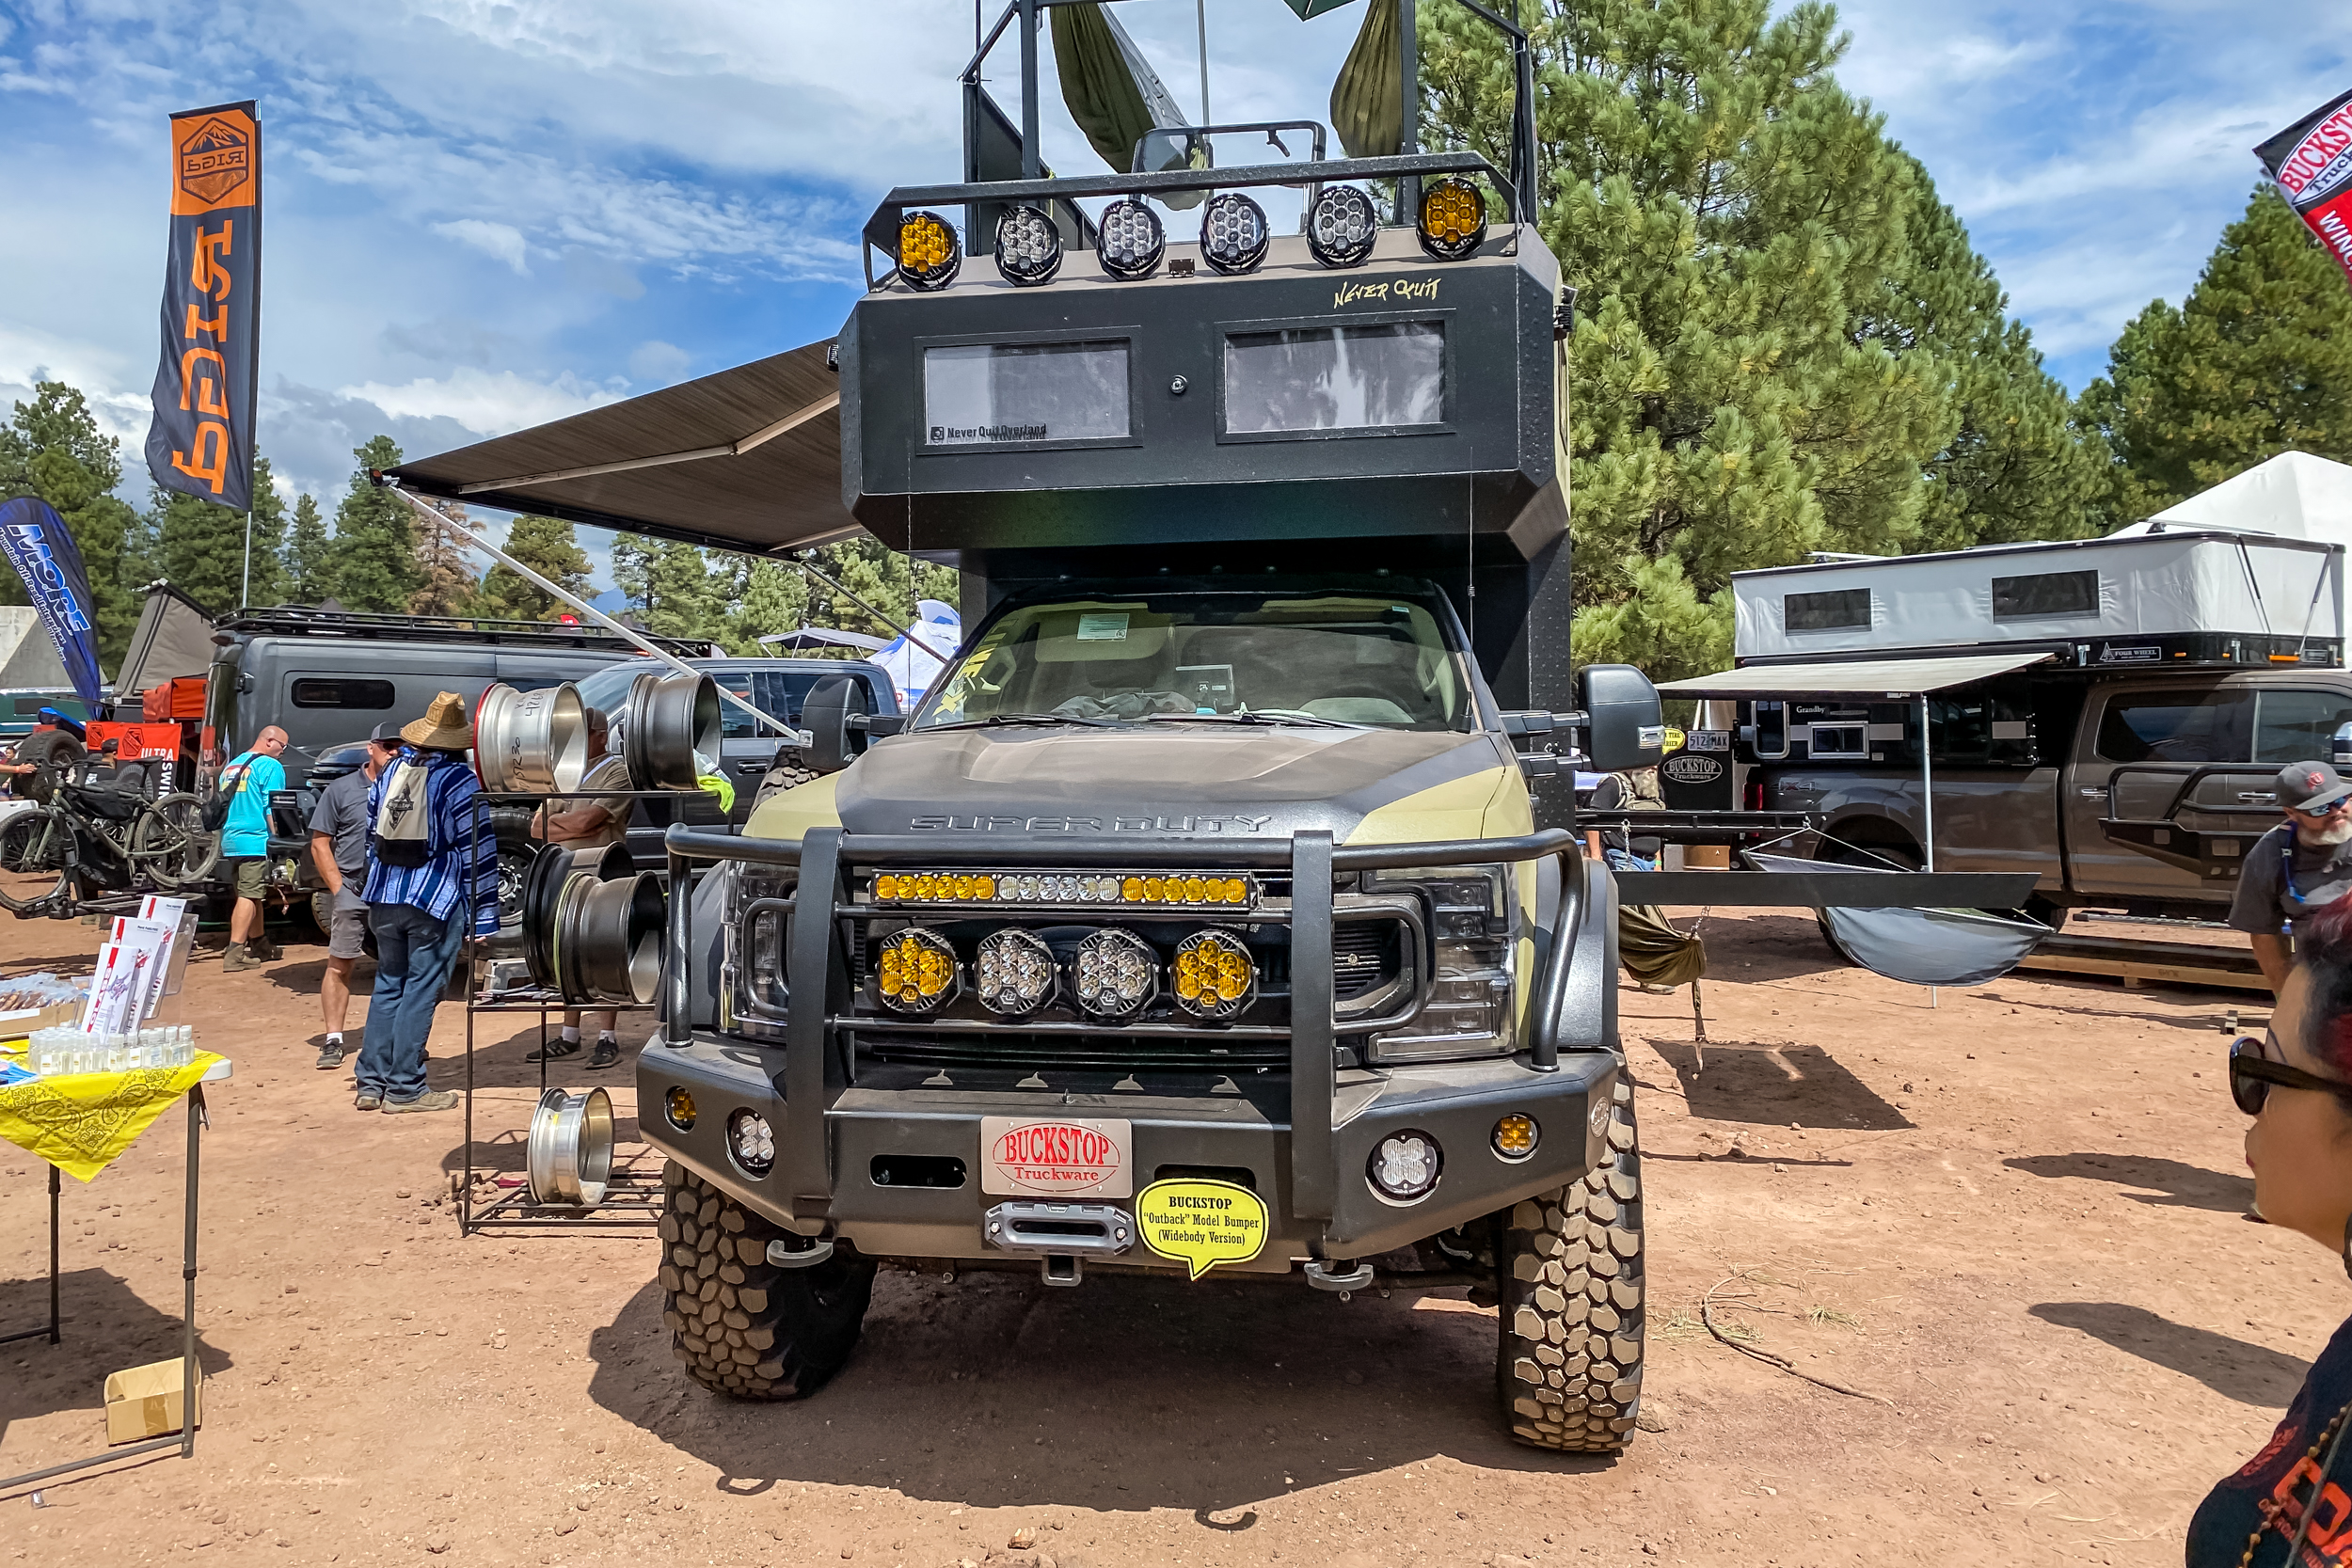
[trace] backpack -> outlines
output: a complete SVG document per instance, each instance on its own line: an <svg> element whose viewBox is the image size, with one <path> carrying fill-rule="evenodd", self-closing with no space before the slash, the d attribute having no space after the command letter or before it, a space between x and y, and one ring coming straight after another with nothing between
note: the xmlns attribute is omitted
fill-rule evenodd
<svg viewBox="0 0 2352 1568"><path fill-rule="evenodd" d="M406 869L423 867L432 858L427 808L430 771L422 761L405 756L394 762L383 784L383 791L373 828L376 858L383 864Z"/></svg>
<svg viewBox="0 0 2352 1568"><path fill-rule="evenodd" d="M214 792L203 803L201 820L204 831L215 833L221 831L236 796L242 789L253 754L249 752L241 754L228 765L216 781Z"/></svg>

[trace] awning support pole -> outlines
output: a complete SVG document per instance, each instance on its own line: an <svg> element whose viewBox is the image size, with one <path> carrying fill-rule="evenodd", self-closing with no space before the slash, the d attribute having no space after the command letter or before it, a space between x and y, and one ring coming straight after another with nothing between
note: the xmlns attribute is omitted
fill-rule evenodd
<svg viewBox="0 0 2352 1568"><path fill-rule="evenodd" d="M651 641L489 543L469 520L462 525L388 479L382 484L419 513L440 521L471 545L565 605L623 638L640 651L665 663L680 673L699 677L704 674ZM809 736L771 716L722 685L715 687L722 700L732 704L796 745L809 745Z"/></svg>
<svg viewBox="0 0 2352 1568"><path fill-rule="evenodd" d="M915 635L910 627L898 625L861 596L826 575L803 558L789 558L790 563L796 565L831 590L850 599L861 609L889 628L946 665L952 662L951 656L940 652Z"/></svg>
<svg viewBox="0 0 2352 1568"><path fill-rule="evenodd" d="M1935 870L1934 830L1929 696L1924 691L1918 696L1923 793L1923 826L1925 870L1931 874ZM1941 1006L1938 988L1931 987L1931 1008Z"/></svg>

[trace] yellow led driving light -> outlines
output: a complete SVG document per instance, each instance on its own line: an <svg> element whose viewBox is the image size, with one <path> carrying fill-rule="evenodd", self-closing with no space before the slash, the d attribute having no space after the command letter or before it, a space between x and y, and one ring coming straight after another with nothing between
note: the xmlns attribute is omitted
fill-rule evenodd
<svg viewBox="0 0 2352 1568"><path fill-rule="evenodd" d="M1255 966L1245 944L1237 934L1216 927L1197 932L1179 944L1170 971L1171 989L1178 1006L1200 1019L1220 1021L1233 1017L1248 1006L1254 992Z"/></svg>
<svg viewBox="0 0 2352 1568"><path fill-rule="evenodd" d="M681 1132L691 1131L696 1120L696 1106L692 1095L684 1087L673 1086L666 1093L664 1103L665 1116L672 1126Z"/></svg>
<svg viewBox="0 0 2352 1568"><path fill-rule="evenodd" d="M1493 1131L1492 1142L1495 1152L1506 1161L1523 1160L1534 1152L1539 1138L1539 1129L1532 1117L1518 1114L1510 1114L1499 1119Z"/></svg>
<svg viewBox="0 0 2352 1568"><path fill-rule="evenodd" d="M954 994L960 966L953 947L943 938L927 929L910 928L886 938L876 959L875 981L881 1001L893 1010L911 1015L933 1012Z"/></svg>
<svg viewBox="0 0 2352 1568"><path fill-rule="evenodd" d="M954 231L945 219L934 213L918 211L904 214L899 225L898 273L912 288L924 291L941 290L953 282L961 266L961 253Z"/></svg>
<svg viewBox="0 0 2352 1568"><path fill-rule="evenodd" d="M1486 234L1486 214L1484 197L1474 184L1456 176L1427 183L1423 190L1417 227L1421 245L1428 255L1441 261L1459 261L1476 252Z"/></svg>

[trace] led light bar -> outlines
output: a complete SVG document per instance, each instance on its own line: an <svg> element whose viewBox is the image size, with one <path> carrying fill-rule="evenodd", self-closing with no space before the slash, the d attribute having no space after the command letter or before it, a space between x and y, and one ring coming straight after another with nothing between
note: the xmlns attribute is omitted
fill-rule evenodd
<svg viewBox="0 0 2352 1568"><path fill-rule="evenodd" d="M882 873L873 879L870 894L875 904L894 905L982 904L992 906L1071 906L1192 909L1202 908L1245 909L1256 906L1258 889L1255 878L1230 874L1149 873L1136 870L1075 872L988 870Z"/></svg>

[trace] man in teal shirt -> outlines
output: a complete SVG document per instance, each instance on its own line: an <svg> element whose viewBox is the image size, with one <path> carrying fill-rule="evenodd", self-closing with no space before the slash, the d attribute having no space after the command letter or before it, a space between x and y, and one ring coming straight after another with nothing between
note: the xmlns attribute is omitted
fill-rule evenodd
<svg viewBox="0 0 2352 1568"><path fill-rule="evenodd" d="M234 757L224 769L217 787L231 798L223 826L221 850L224 868L234 879L236 900L230 922L230 945L224 959L224 973L233 973L278 958L280 952L269 946L263 930L262 899L265 888L271 794L285 787L285 774L278 758L290 742L284 729L270 725L256 738L253 749Z"/></svg>

